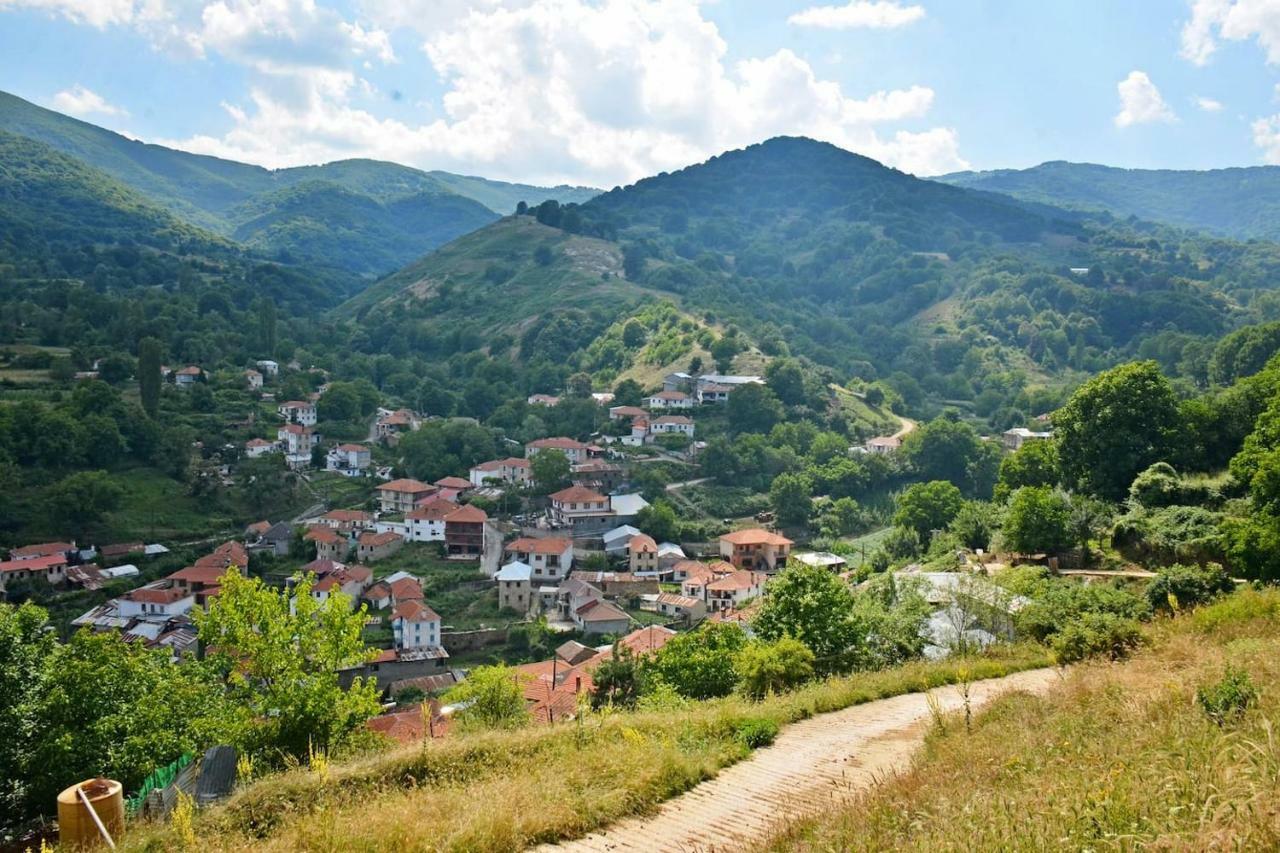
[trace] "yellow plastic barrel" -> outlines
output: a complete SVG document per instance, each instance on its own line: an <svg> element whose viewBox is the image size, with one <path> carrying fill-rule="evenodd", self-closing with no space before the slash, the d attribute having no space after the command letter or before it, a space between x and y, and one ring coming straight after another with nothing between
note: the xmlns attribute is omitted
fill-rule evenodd
<svg viewBox="0 0 1280 853"><path fill-rule="evenodd" d="M113 840L117 840L123 835L125 816L122 784L117 781L103 778L97 778L78 783L62 791L57 798L60 844L74 849L104 844L105 840L78 791L83 790L99 819Z"/></svg>

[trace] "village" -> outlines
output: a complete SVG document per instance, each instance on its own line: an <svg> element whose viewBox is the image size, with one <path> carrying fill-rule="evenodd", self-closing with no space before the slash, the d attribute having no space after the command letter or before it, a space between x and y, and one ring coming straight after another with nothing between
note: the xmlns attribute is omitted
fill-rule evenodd
<svg viewBox="0 0 1280 853"><path fill-rule="evenodd" d="M369 726L402 739L423 736L417 700L430 701L464 679L471 663L502 658L511 631L534 624L554 638L552 658L517 664L532 715L549 723L573 716L580 695L592 692L591 672L614 653L615 643L640 656L658 651L670 637L709 622L733 622L747 628L775 576L792 561L849 577L847 561L834 553L799 550L762 512L707 542L658 541L637 526L650 503L628 483L637 461L627 449L653 447L662 439L661 452L694 463L705 445L694 440L698 412L725 404L737 387L765 384L763 376L672 373L638 405L613 405L613 394L592 394L616 429L581 440L559 436L530 440L518 455L486 460L429 483L393 475L394 467L374 463L431 419L407 408L378 408L366 442L323 442L315 428L326 382L306 399L273 403L268 389L281 367L270 360L244 372L246 387L276 409L275 439L249 438L240 449L247 460L278 454L289 469L304 473L314 469L369 482L369 499L358 507L335 507L292 521L263 519L174 572L139 584L71 619L70 627L117 632L126 639L165 650L178 662L202 655L192 614L218 596L225 575L268 563L267 578L287 591L307 577L309 595L319 604L334 595L367 614L366 634L377 651L364 665L340 673L346 683L357 677L374 679L389 711ZM90 590L142 580L147 563L170 552L165 543L113 543L94 548L63 540L16 547L0 566L0 584L39 580L53 587ZM529 499L535 461L546 453L567 471L567 484L541 498ZM876 436L849 448L849 454L893 454L902 443L902 434ZM163 372L177 390L203 382L203 372L195 366ZM1001 437L1010 452L1050 434L1015 427ZM447 588L446 598L481 613L478 622L433 602L426 589ZM536 393L527 405L555 407L562 398Z"/></svg>

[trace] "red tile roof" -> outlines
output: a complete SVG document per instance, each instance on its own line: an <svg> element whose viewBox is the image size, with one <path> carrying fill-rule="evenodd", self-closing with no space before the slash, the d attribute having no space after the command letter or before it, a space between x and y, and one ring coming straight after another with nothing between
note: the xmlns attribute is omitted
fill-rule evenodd
<svg viewBox="0 0 1280 853"><path fill-rule="evenodd" d="M435 521L444 519L451 513L460 508L458 504L450 500L439 497L433 497L420 504L414 509L406 513L407 519Z"/></svg>
<svg viewBox="0 0 1280 853"><path fill-rule="evenodd" d="M484 511L473 505L463 505L445 517L446 525L450 523L482 523L486 521L488 517Z"/></svg>
<svg viewBox="0 0 1280 853"><path fill-rule="evenodd" d="M688 394L680 391L672 390L664 390L650 395L650 400L654 398L673 401L690 399Z"/></svg>
<svg viewBox="0 0 1280 853"><path fill-rule="evenodd" d="M338 445L337 449L338 451L354 453L367 452L370 450L365 446L358 444L348 443Z"/></svg>
<svg viewBox="0 0 1280 853"><path fill-rule="evenodd" d="M434 481L434 485L447 489L457 489L464 490L472 488L471 482L467 479L454 476L449 476Z"/></svg>
<svg viewBox="0 0 1280 853"><path fill-rule="evenodd" d="M333 545L342 544L347 539L329 527L321 525L314 525L308 529L304 536L304 540L309 541L320 542Z"/></svg>
<svg viewBox="0 0 1280 853"><path fill-rule="evenodd" d="M736 545L770 544L780 546L788 546L793 544L792 540L775 533L759 528L735 531L721 536L719 540Z"/></svg>
<svg viewBox="0 0 1280 853"><path fill-rule="evenodd" d="M403 537L396 533L388 531L380 533L374 532L368 532L361 534L358 540L359 545L365 547L379 547L397 541L402 541Z"/></svg>
<svg viewBox="0 0 1280 853"><path fill-rule="evenodd" d="M145 603L170 604L189 596L189 593L177 587L142 587L131 591L125 594L124 598L133 601Z"/></svg>
<svg viewBox="0 0 1280 853"><path fill-rule="evenodd" d="M408 600L396 606L392 614L392 619L404 619L408 621L439 621L439 615L420 600Z"/></svg>
<svg viewBox="0 0 1280 853"><path fill-rule="evenodd" d="M628 550L632 552L642 553L657 552L657 544L653 538L645 534L641 533L632 537L628 544Z"/></svg>
<svg viewBox="0 0 1280 853"><path fill-rule="evenodd" d="M413 578L402 578L390 584L390 590L393 598L398 602L414 599L418 600L422 600L423 596L422 588L420 582Z"/></svg>
<svg viewBox="0 0 1280 853"><path fill-rule="evenodd" d="M572 540L560 537L534 538L530 536L517 539L505 546L505 551L551 555L561 555L572 547Z"/></svg>
<svg viewBox="0 0 1280 853"><path fill-rule="evenodd" d="M168 580L180 581L190 584L197 584L206 585L217 584L229 569L222 566L202 566L196 565L184 568L167 576Z"/></svg>
<svg viewBox="0 0 1280 853"><path fill-rule="evenodd" d="M15 560L36 557L42 557L60 554L76 550L76 544L68 542L51 542L28 545L10 550L10 558Z"/></svg>
<svg viewBox="0 0 1280 853"><path fill-rule="evenodd" d="M567 437L552 437L548 438L539 439L529 442L526 446L527 448L546 449L577 450L584 450L588 447L583 443Z"/></svg>
<svg viewBox="0 0 1280 853"><path fill-rule="evenodd" d="M345 509L335 509L326 513L322 518L340 522L367 522L372 521L372 514L365 511Z"/></svg>
<svg viewBox="0 0 1280 853"><path fill-rule="evenodd" d="M40 557L0 562L0 573L24 571L44 571L57 566L64 566L68 563L65 555L57 554Z"/></svg>
<svg viewBox="0 0 1280 853"><path fill-rule="evenodd" d="M494 471L509 467L529 468L531 464L529 460L517 457L510 457L504 459L488 461L474 466L472 470L485 471Z"/></svg>
<svg viewBox="0 0 1280 853"><path fill-rule="evenodd" d="M753 572L744 570L735 572L711 582L707 587L708 591L739 591L763 585L766 576L762 573Z"/></svg>
<svg viewBox="0 0 1280 853"><path fill-rule="evenodd" d="M572 486L549 495L550 499L555 502L565 503L606 502L607 497L583 486Z"/></svg>
<svg viewBox="0 0 1280 853"><path fill-rule="evenodd" d="M408 493L431 492L435 487L414 479L402 478L384 483L377 487L379 491L386 491Z"/></svg>

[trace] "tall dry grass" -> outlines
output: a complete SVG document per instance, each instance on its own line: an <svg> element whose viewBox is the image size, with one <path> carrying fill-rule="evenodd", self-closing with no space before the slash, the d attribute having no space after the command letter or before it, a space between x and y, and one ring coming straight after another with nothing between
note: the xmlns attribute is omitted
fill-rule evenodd
<svg viewBox="0 0 1280 853"><path fill-rule="evenodd" d="M954 724L932 734L914 769L854 798L839 810L786 827L763 848L773 850L1277 850L1280 840L1280 591L1242 591L1191 616L1156 625L1153 648L1122 664L1089 664L1072 669L1061 689L1042 699L1019 693L997 701L976 720L970 732ZM1194 700L1197 686L1219 680L1228 664L1245 669L1262 692L1260 700L1236 721L1219 727Z"/></svg>
<svg viewBox="0 0 1280 853"><path fill-rule="evenodd" d="M471 733L327 768L323 775L303 769L268 777L237 793L226 803L199 816L195 828L201 850L433 850L508 851L537 843L581 836L613 820L647 811L750 754L737 732L744 721L768 719L779 725L867 701L973 679L993 677L1048 664L1043 648L1013 645L964 661L913 664L885 671L829 680L756 703L739 697L700 703L672 712L593 714L578 722L506 732ZM166 825L141 825L125 839L124 850L181 850L181 839Z"/></svg>

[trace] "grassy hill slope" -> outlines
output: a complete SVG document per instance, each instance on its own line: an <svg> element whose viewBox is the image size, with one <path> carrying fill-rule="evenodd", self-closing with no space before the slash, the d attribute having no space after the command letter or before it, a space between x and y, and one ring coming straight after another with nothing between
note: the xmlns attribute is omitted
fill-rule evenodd
<svg viewBox="0 0 1280 853"><path fill-rule="evenodd" d="M1106 211L1120 217L1136 216L1142 219L1202 230L1239 239L1280 239L1280 166L1265 166L1197 171L1124 169L1092 164L1082 164L1054 161L1028 169L954 173L936 179L952 185L1006 194L1015 198L1054 205Z"/></svg>

